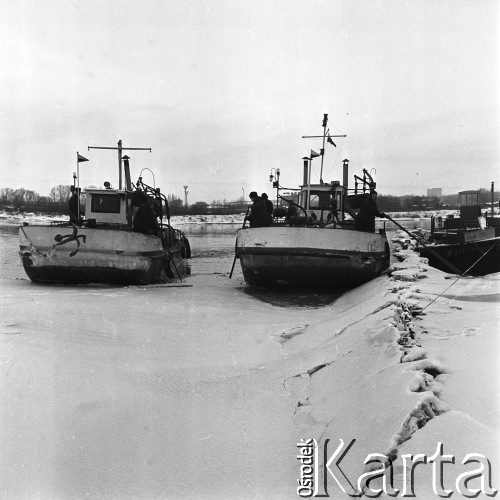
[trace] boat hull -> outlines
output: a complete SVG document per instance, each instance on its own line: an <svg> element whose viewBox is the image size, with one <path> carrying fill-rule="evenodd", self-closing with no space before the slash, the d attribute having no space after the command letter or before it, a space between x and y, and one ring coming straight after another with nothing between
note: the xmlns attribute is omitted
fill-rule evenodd
<svg viewBox="0 0 500 500"><path fill-rule="evenodd" d="M236 249L247 284L271 286L282 286L343 289L354 287L372 279L379 275L388 267L390 257L389 248L386 238L379 234L332 228L290 227L278 227L243 229L238 230Z"/></svg>
<svg viewBox="0 0 500 500"><path fill-rule="evenodd" d="M78 228L77 232L78 240L72 239L57 246L58 236L68 237L72 234L73 228L68 226L21 226L19 231L20 237L20 254L25 271L30 279L37 282L83 284L91 282L124 285L137 284L164 283L178 279L186 274L185 249L180 241L172 241L167 251L163 249L161 238L126 230Z"/></svg>
<svg viewBox="0 0 500 500"><path fill-rule="evenodd" d="M500 271L500 237L496 237L483 240L477 240L468 242L452 244L438 244L429 246L430 249L452 264L463 273L467 271L467 275L482 276ZM419 249L420 256L427 258L431 266L449 273L451 271L429 251L425 247ZM468 271L473 264L474 267ZM479 260L475 266L474 263Z"/></svg>

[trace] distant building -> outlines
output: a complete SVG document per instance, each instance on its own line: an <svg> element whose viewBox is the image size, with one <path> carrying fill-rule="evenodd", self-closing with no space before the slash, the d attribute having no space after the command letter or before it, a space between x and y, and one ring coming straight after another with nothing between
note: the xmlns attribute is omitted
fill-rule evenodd
<svg viewBox="0 0 500 500"><path fill-rule="evenodd" d="M429 188L431 189L427 189L427 197L434 197L441 198L442 196L442 188Z"/></svg>

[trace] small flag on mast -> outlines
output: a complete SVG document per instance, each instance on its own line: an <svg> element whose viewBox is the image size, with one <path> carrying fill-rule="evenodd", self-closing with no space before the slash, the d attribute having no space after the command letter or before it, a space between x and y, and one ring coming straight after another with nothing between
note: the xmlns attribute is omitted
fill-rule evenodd
<svg viewBox="0 0 500 500"><path fill-rule="evenodd" d="M328 137L327 142L331 144L335 147L336 147L336 145L330 135L328 133Z"/></svg>
<svg viewBox="0 0 500 500"><path fill-rule="evenodd" d="M78 153L77 154L77 160L78 164L80 162L84 162L89 161L89 160Z"/></svg>
<svg viewBox="0 0 500 500"><path fill-rule="evenodd" d="M317 153L311 149L310 158L312 159L316 157L318 157L321 155Z"/></svg>

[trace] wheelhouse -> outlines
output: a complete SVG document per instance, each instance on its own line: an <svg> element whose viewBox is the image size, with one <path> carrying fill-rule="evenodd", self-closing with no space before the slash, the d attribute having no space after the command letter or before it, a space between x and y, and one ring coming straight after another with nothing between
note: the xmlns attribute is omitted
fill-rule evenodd
<svg viewBox="0 0 500 500"><path fill-rule="evenodd" d="M460 209L460 217L466 219L473 219L481 215L481 206L479 202L479 191L475 190L470 190L466 191L462 191L458 193Z"/></svg>
<svg viewBox="0 0 500 500"><path fill-rule="evenodd" d="M338 212L342 218L342 211L344 192L343 188L338 181L333 181L329 184L324 183L320 184L302 185L298 197L298 204L307 209L311 215L321 222L325 221L329 213L333 211Z"/></svg>
<svg viewBox="0 0 500 500"><path fill-rule="evenodd" d="M85 218L90 221L92 220L99 224L108 224L129 225L127 215L127 195L124 190L110 189L87 188L84 192L85 196Z"/></svg>

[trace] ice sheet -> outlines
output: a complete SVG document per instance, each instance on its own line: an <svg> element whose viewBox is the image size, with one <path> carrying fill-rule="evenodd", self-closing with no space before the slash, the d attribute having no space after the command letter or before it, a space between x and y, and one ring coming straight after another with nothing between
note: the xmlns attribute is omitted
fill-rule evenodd
<svg viewBox="0 0 500 500"><path fill-rule="evenodd" d="M3 474L0 489L2 498L148 498L295 498L299 468L296 444L301 438L316 438L320 443L357 440L342 464L348 476L356 478L365 470L363 462L368 453L384 453L397 458L409 447L420 454L436 448L437 438L458 455L467 450L492 455L498 448L493 438L498 434L498 301L500 275L460 280L425 309L428 304L452 283L449 275L428 267L416 254L403 250L388 274L344 294L334 304L320 308L278 307L248 294L241 278L229 281L226 274L194 276L186 280L192 287L44 287L21 280L0 280L0 466ZM421 498L428 499L428 477L421 478ZM465 444L462 431L467 423L468 440ZM330 496L340 495L331 484ZM496 478L499 462L492 462ZM469 449L469 443L476 443L479 449Z"/></svg>

